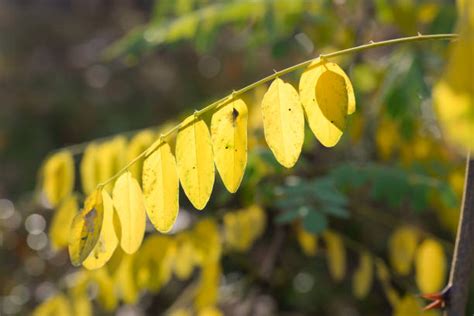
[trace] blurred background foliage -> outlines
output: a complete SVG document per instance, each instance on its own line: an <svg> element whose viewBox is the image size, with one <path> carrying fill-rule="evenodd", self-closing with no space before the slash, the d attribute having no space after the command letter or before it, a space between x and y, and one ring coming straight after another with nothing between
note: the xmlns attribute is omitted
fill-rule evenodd
<svg viewBox="0 0 474 316"><path fill-rule="evenodd" d="M391 1L337 0L306 1L300 0L197 0L117 1L93 0L0 1L0 315L25 315L50 296L61 303L66 299L54 294L66 290L73 273L66 251L53 251L47 235L53 212L32 197L39 164L50 150L96 139L147 127L158 128L171 119L176 119L272 72L324 53L378 40L417 34L452 32L456 19L456 6L448 0ZM205 216L222 223L227 247L221 262L223 275L218 306L225 315L381 315L414 315L419 302L415 295L427 288L438 290L445 280L430 287L422 279L424 254L434 240L448 259L452 253L463 183L463 160L443 140L432 108L431 90L445 62L447 43L429 42L376 49L338 59L353 82L358 107L340 144L332 149L325 149L310 137L305 141L304 155L293 170L283 170L263 144L259 111L250 112L251 137L249 163L242 187L236 195L229 195L219 184L206 211L199 214L186 202L178 220L177 236ZM177 277L156 295L146 291L114 309L118 315L159 314L178 303L186 285ZM244 208L256 203L265 210L267 229L257 237L238 229L237 236L248 236L243 246L231 232L238 221L223 210ZM361 276L359 261L367 253L373 260L377 280L362 300L361 290L352 290L352 274ZM107 314L107 303L102 302L100 286L86 293L97 301L93 306L96 315ZM244 96L250 107L256 108L266 90L263 86ZM297 76L289 75L290 82L295 84ZM99 274L87 278L104 280ZM320 247L316 235L323 236Z"/></svg>

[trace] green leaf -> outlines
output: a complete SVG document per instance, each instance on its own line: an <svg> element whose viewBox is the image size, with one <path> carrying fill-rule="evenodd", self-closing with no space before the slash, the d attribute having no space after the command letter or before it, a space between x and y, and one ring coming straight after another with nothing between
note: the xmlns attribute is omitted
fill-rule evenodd
<svg viewBox="0 0 474 316"><path fill-rule="evenodd" d="M328 225L327 217L323 214L319 212L312 210L304 217L303 222L303 228L307 231L314 234L318 234L320 233L326 229Z"/></svg>

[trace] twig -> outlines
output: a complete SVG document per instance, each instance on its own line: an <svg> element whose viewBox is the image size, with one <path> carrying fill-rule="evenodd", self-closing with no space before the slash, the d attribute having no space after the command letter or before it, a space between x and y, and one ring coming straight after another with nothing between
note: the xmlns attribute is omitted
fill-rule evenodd
<svg viewBox="0 0 474 316"><path fill-rule="evenodd" d="M447 307L444 316L455 316L464 315L467 301L469 283L474 257L474 165L474 159L471 158L471 154L468 154L467 158L463 199L455 244L455 249L453 257L449 282L447 288Z"/></svg>

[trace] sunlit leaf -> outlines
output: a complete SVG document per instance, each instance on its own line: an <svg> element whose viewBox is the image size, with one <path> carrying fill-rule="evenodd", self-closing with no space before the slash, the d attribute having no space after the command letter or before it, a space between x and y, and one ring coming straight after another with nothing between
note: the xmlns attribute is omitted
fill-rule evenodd
<svg viewBox="0 0 474 316"><path fill-rule="evenodd" d="M53 216L49 230L49 237L51 241L51 245L54 250L58 250L68 245L71 224L74 218L79 211L77 196L73 194L63 200L63 201L58 207Z"/></svg>
<svg viewBox="0 0 474 316"><path fill-rule="evenodd" d="M300 79L299 88L301 100L310 127L316 137L324 146L329 147L336 145L342 135L344 129L346 124L346 115L355 111L355 99L353 89L350 81L343 71L337 64L329 62L325 62L318 59L311 64L303 73Z"/></svg>
<svg viewBox="0 0 474 316"><path fill-rule="evenodd" d="M419 235L417 230L411 227L406 227L402 226L395 231L390 237L388 247L390 264L398 274L403 275L407 275L410 273L416 250L418 243Z"/></svg>
<svg viewBox="0 0 474 316"><path fill-rule="evenodd" d="M168 232L172 227L177 217L179 208L178 202L179 189L179 185L176 162L168 143L162 142L154 152L146 158L143 167L143 190L146 207L146 211L150 220L157 230L161 232Z"/></svg>
<svg viewBox="0 0 474 316"><path fill-rule="evenodd" d="M242 180L247 162L247 122L248 116L247 107L242 99L237 99L221 107L213 114L211 122L211 132L213 147L215 164L223 182L228 191L232 193L236 192Z"/></svg>
<svg viewBox="0 0 474 316"><path fill-rule="evenodd" d="M128 171L122 174L116 182L113 191L113 203L120 221L121 231L120 244L125 253L132 254L140 247L144 236L146 220L145 205L143 195L137 180L133 178L130 172Z"/></svg>
<svg viewBox="0 0 474 316"><path fill-rule="evenodd" d="M101 190L99 189L91 194L86 200L84 204L84 208L74 218L71 225L69 239L69 245L68 249L70 258L73 265L78 266L86 259L93 249L99 239L103 220L104 211Z"/></svg>
<svg viewBox="0 0 474 316"><path fill-rule="evenodd" d="M83 263L84 267L90 270L95 269L102 267L110 259L114 252L118 244L118 240L114 229L114 225L113 221L114 213L113 201L109 195L106 191L102 191L102 198L104 214L103 217L103 221L99 239L91 252L88 256Z"/></svg>
<svg viewBox="0 0 474 316"><path fill-rule="evenodd" d="M442 289L445 281L447 268L446 258L442 246L435 240L431 239L427 239L419 246L416 252L415 264L416 272L416 282L418 287L422 293L433 293Z"/></svg>
<svg viewBox="0 0 474 316"><path fill-rule="evenodd" d="M374 269L371 255L365 252L360 254L359 260L359 264L353 276L352 285L352 289L353 293L356 298L361 299L365 298L369 292L372 286L373 278L373 271Z"/></svg>
<svg viewBox="0 0 474 316"><path fill-rule="evenodd" d="M42 168L42 174L43 180L42 189L47 200L53 207L57 205L72 192L74 185L74 180L75 176L74 171L74 159L69 151L64 150L54 154L46 160Z"/></svg>
<svg viewBox="0 0 474 316"><path fill-rule="evenodd" d="M205 122L201 119L191 115L181 123L176 142L176 156L179 178L185 193L196 209L201 210L205 207L211 195L214 183L215 177L212 143L208 128Z"/></svg>
<svg viewBox="0 0 474 316"><path fill-rule="evenodd" d="M336 281L340 281L344 278L346 271L346 250L343 243L341 237L337 234L329 231L325 231L323 235L326 244L327 250L327 262L330 274L332 278Z"/></svg>
<svg viewBox="0 0 474 316"><path fill-rule="evenodd" d="M98 183L99 183L98 164L98 146L94 143L90 143L86 148L82 157L80 164L80 169L82 189L85 194L91 194L95 190Z"/></svg>
<svg viewBox="0 0 474 316"><path fill-rule="evenodd" d="M126 153L126 161L131 161L141 154L144 151L152 144L155 136L153 132L149 130L145 130L138 133L132 138L127 146ZM134 163L129 169L133 176L138 182L140 185L142 182L142 177L143 159L140 159Z"/></svg>
<svg viewBox="0 0 474 316"><path fill-rule="evenodd" d="M56 294L48 299L37 307L32 314L34 316L55 316L59 315L64 316L73 316L72 311L70 303L66 296L62 294Z"/></svg>
<svg viewBox="0 0 474 316"><path fill-rule="evenodd" d="M287 168L293 167L297 161L300 155L304 139L304 115L300 100L297 91L291 84L285 82L277 77L272 83L263 98L261 107L265 136L265 140L279 163Z"/></svg>

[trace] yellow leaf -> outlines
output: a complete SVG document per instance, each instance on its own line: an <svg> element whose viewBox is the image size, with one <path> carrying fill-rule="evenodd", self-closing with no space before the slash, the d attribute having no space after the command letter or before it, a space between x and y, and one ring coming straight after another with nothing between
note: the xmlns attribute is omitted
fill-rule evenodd
<svg viewBox="0 0 474 316"><path fill-rule="evenodd" d="M407 275L410 273L412 264L415 254L419 236L417 231L413 228L409 227L400 227L390 236L388 248L390 264L398 274L403 275Z"/></svg>
<svg viewBox="0 0 474 316"><path fill-rule="evenodd" d="M196 261L196 257L194 247L192 241L187 234L179 236L181 237L178 243L175 261L174 267L174 271L179 280L185 280L189 278L194 269Z"/></svg>
<svg viewBox="0 0 474 316"><path fill-rule="evenodd" d="M149 130L144 130L144 131L137 133L130 141L127 147L126 158L127 162L133 160L149 147L153 142L155 136L153 132ZM142 177L143 159L140 159L133 164L129 169L133 177L137 180L139 184L142 183Z"/></svg>
<svg viewBox="0 0 474 316"><path fill-rule="evenodd" d="M105 311L112 311L117 307L118 301L116 293L116 288L114 282L114 280L105 268L96 270L92 271L91 270L92 280L96 282L98 289L98 293L97 300Z"/></svg>
<svg viewBox="0 0 474 316"><path fill-rule="evenodd" d="M318 238L316 235L309 233L302 228L303 227L298 226L296 229L296 236L301 249L304 253L306 255L311 257L316 255L318 246Z"/></svg>
<svg viewBox="0 0 474 316"><path fill-rule="evenodd" d="M79 208L77 200L77 196L73 194L68 197L61 203L53 216L51 224L49 231L49 237L51 241L51 245L53 250L58 250L68 245L71 224L74 218L78 212Z"/></svg>
<svg viewBox="0 0 474 316"><path fill-rule="evenodd" d="M220 235L218 226L215 220L210 218L208 218L198 222L194 228L192 232L193 238L192 238L196 252L197 261L201 264L205 264L207 262L217 262L220 258L222 247L222 243Z"/></svg>
<svg viewBox="0 0 474 316"><path fill-rule="evenodd" d="M285 82L277 77L272 83L262 99L262 112L265 140L279 163L287 168L294 166L300 155L304 139L304 115L300 100L297 91L291 84Z"/></svg>
<svg viewBox="0 0 474 316"><path fill-rule="evenodd" d="M354 296L359 299L365 298L369 292L372 285L373 279L373 265L372 258L369 254L364 252L360 254L359 265L354 273L353 278L352 287Z"/></svg>
<svg viewBox="0 0 474 316"><path fill-rule="evenodd" d="M214 156L216 167L227 190L232 193L236 192L242 180L247 162L247 123L248 117L247 106L243 100L237 99L221 107L213 114L211 122L211 131Z"/></svg>
<svg viewBox="0 0 474 316"><path fill-rule="evenodd" d="M103 182L107 180L115 174L125 165L126 161L126 141L125 137L121 136L117 136L112 139L100 145L97 150L97 162L98 166L97 173L98 181L99 183ZM113 184L109 184L106 188L107 190L111 189L112 185Z"/></svg>
<svg viewBox="0 0 474 316"><path fill-rule="evenodd" d="M44 164L42 174L43 178L43 182L42 186L44 194L49 203L54 207L58 205L65 198L72 192L74 185L74 161L70 151L62 151L52 155Z"/></svg>
<svg viewBox="0 0 474 316"><path fill-rule="evenodd" d="M392 286L390 280L390 274L388 268L385 263L381 260L380 259L376 259L375 261L376 275L381 284L386 297L389 302L392 306L396 306L399 302L400 300L399 296L397 292Z"/></svg>
<svg viewBox="0 0 474 316"><path fill-rule="evenodd" d="M100 188L89 196L84 203L84 207L80 213L75 216L71 224L69 240L69 246L68 248L71 261L74 266L79 266L87 257L93 249L99 239L103 220L103 212L104 214L102 197Z"/></svg>
<svg viewBox="0 0 474 316"><path fill-rule="evenodd" d="M427 239L419 246L416 252L415 266L416 272L416 282L418 287L422 293L433 293L439 291L444 285L446 274L446 258L442 246L435 240L431 239Z"/></svg>
<svg viewBox="0 0 474 316"><path fill-rule="evenodd" d="M179 177L184 191L187 196L196 209L201 210L205 207L211 195L214 183L214 167L212 146L211 139L207 125L203 120L192 115L182 122L177 136L176 147L176 155Z"/></svg>
<svg viewBox="0 0 474 316"><path fill-rule="evenodd" d="M355 112L355 98L351 82L345 73L337 64L329 62L324 62L318 59L309 65L300 78L299 88L301 100L310 127L315 136L324 146L329 147L335 146L342 135L346 122L346 115Z"/></svg>
<svg viewBox="0 0 474 316"><path fill-rule="evenodd" d="M213 306L217 303L218 299L220 276L221 270L219 262L211 262L213 263L208 263L202 267L202 269L196 296L194 300L194 304L197 309L200 310L209 306Z"/></svg>
<svg viewBox="0 0 474 316"><path fill-rule="evenodd" d="M423 311L423 303L418 300L414 297L409 295L407 295L400 299L399 302L394 307L393 316L435 316L439 314L435 311Z"/></svg>
<svg viewBox="0 0 474 316"><path fill-rule="evenodd" d="M346 251L341 237L337 234L329 231L325 231L323 235L324 241L325 239L327 250L327 262L330 274L332 278L336 281L340 281L344 278L346 271Z"/></svg>
<svg viewBox="0 0 474 316"><path fill-rule="evenodd" d="M194 314L188 309L184 308L180 308L175 310L174 310L171 312L170 312L169 316L191 316Z"/></svg>
<svg viewBox="0 0 474 316"><path fill-rule="evenodd" d="M197 316L222 316L224 315L219 309L214 306L209 306L205 308L198 311Z"/></svg>
<svg viewBox="0 0 474 316"><path fill-rule="evenodd" d="M83 263L84 267L90 270L97 269L103 266L110 259L114 252L117 246L118 242L117 237L115 233L113 220L114 212L113 202L110 196L106 191L102 191L102 197L104 213L102 226L99 238L94 248L86 259Z"/></svg>
<svg viewBox="0 0 474 316"><path fill-rule="evenodd" d="M86 294L82 295L77 295L72 297L71 302L72 300L72 305L73 315L87 316L91 316L93 315L93 311L92 304L89 298Z"/></svg>
<svg viewBox="0 0 474 316"><path fill-rule="evenodd" d="M138 292L139 290L136 285L134 277L134 261L133 263L134 256L126 254L124 254L121 262L119 267L114 276L114 287L117 289L123 300L127 304L135 304L138 299Z"/></svg>
<svg viewBox="0 0 474 316"><path fill-rule="evenodd" d="M144 236L146 221L146 215L143 195L137 180L133 178L130 172L126 170L118 179L115 184L113 191L113 203L120 221L121 232L120 244L125 253L132 254L137 251L141 244Z"/></svg>
<svg viewBox="0 0 474 316"><path fill-rule="evenodd" d="M143 190L146 207L146 211L151 222L157 230L164 233L170 231L177 217L179 208L179 185L175 158L171 152L170 146L166 142L162 142L154 152L145 159L143 166Z"/></svg>
<svg viewBox="0 0 474 316"><path fill-rule="evenodd" d="M98 146L94 143L90 143L86 148L82 157L80 165L81 182L83 191L87 195L92 193L96 188L97 184L99 183L98 172Z"/></svg>
<svg viewBox="0 0 474 316"><path fill-rule="evenodd" d="M49 298L35 309L32 314L34 316L59 316L57 315L66 316L73 316L70 303L66 296L62 294L57 294Z"/></svg>

